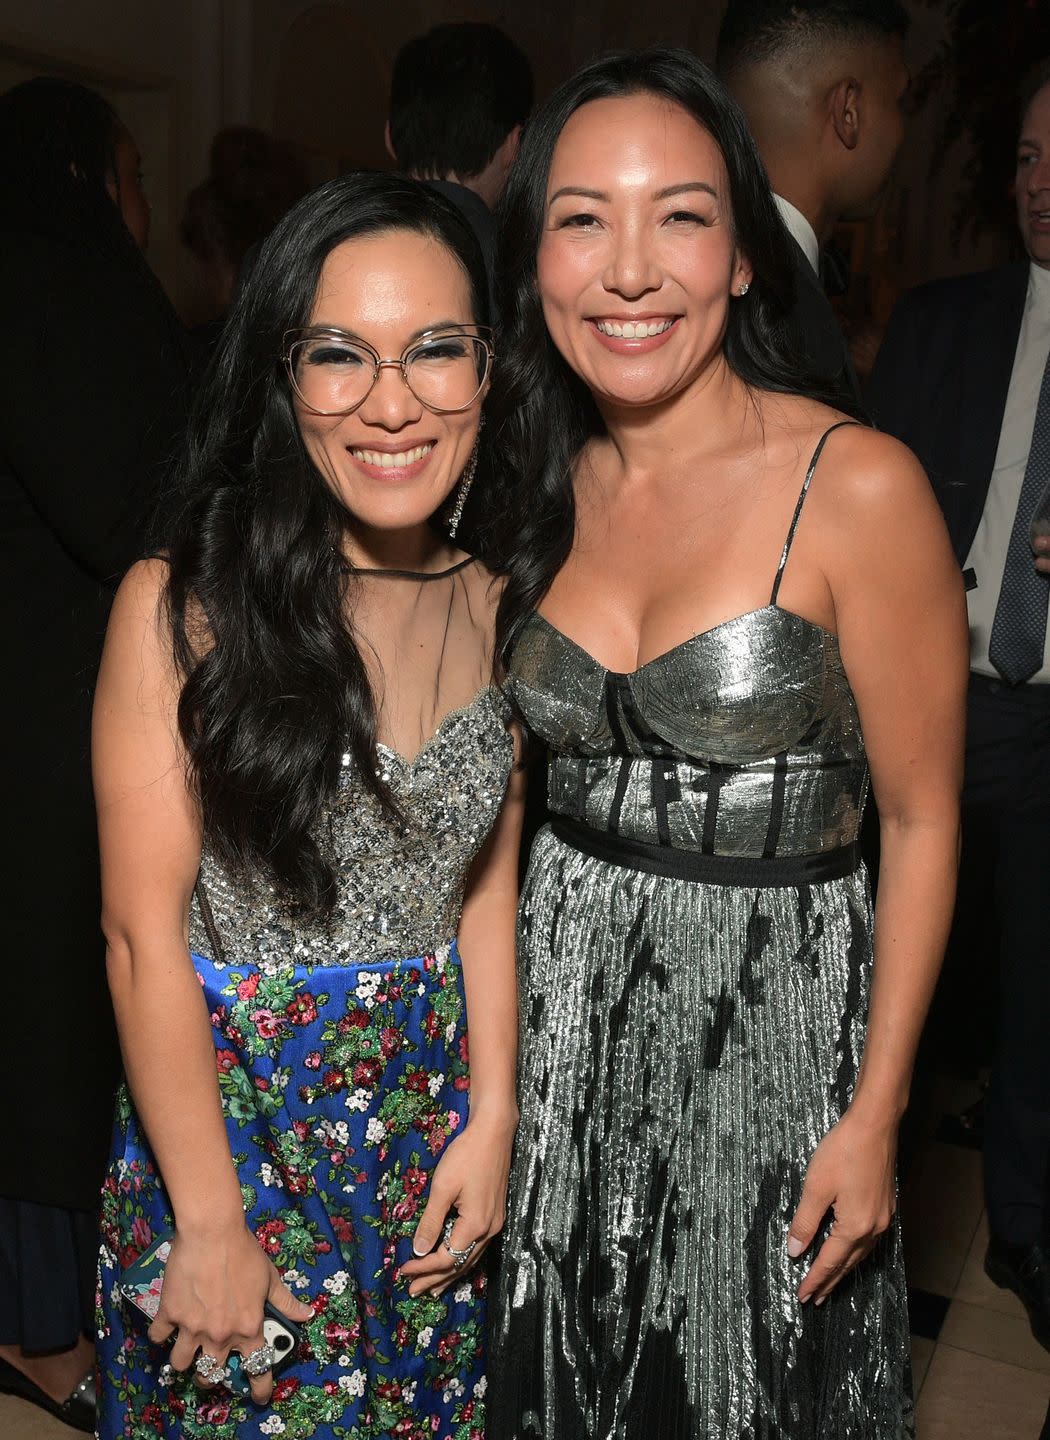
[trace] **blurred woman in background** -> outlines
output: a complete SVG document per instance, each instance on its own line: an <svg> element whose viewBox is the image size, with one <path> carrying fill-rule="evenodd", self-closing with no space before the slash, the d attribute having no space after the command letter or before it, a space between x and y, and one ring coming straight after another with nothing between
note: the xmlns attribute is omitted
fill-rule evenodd
<svg viewBox="0 0 1050 1440"><path fill-rule="evenodd" d="M63 80L40 77L0 96L0 621L6 702L0 711L0 739L7 764L2 851L8 960L5 970L5 1010L12 1021L0 1052L0 1084L5 1114L0 1155L0 1389L23 1396L84 1431L94 1425L92 1320L98 1200L119 1064L105 981L89 738L93 688L112 594L125 569L143 553L147 523L185 410L188 374L182 329L143 256L150 220L135 142L103 97Z"/></svg>

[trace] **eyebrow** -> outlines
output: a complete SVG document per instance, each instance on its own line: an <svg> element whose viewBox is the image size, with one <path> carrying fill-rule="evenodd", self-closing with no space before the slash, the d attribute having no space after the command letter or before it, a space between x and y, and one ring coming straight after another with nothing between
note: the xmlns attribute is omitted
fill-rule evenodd
<svg viewBox="0 0 1050 1440"><path fill-rule="evenodd" d="M709 194L717 200L719 194L709 183L702 181L689 181L665 187L654 193L653 198L659 200L681 194L700 192ZM572 196L606 202L610 202L610 196L605 192L581 186L564 186L557 191L549 198L548 207L558 199L567 196Z"/></svg>
<svg viewBox="0 0 1050 1440"><path fill-rule="evenodd" d="M469 329L475 327L475 323L472 319L467 321L448 319L444 319L428 324L412 333L409 342L410 344L434 332Z"/></svg>
<svg viewBox="0 0 1050 1440"><path fill-rule="evenodd" d="M408 339L406 348L424 337L433 333L454 330L471 330L478 328L476 322L472 320L467 321L445 319L429 323L411 334ZM323 331L335 333L371 346L370 342L356 332L339 325L319 322L306 328L312 331Z"/></svg>

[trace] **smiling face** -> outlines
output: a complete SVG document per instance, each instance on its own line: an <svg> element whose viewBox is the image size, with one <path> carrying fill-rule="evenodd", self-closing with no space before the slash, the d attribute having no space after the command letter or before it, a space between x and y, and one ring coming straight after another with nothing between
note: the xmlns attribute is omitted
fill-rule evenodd
<svg viewBox="0 0 1050 1440"><path fill-rule="evenodd" d="M483 393L462 413L440 414L427 409L410 390L396 365L382 369L368 396L348 415L319 415L295 398L296 417L311 460L354 520L353 528L386 532L418 530L446 500L466 466L478 429ZM469 280L457 257L436 239L411 231L391 231L344 241L326 257L308 326L334 329L363 341L385 359L396 359L427 331L474 324Z"/></svg>
<svg viewBox="0 0 1050 1440"><path fill-rule="evenodd" d="M752 272L734 244L726 169L717 144L688 112L659 96L641 94L589 102L572 113L557 142L548 179L546 216L537 258L537 281L548 330L565 360L604 406L649 406L667 401L695 384L719 358L729 305Z"/></svg>
<svg viewBox="0 0 1050 1440"><path fill-rule="evenodd" d="M1025 246L1032 261L1044 268L1050 268L1050 84L1046 84L1036 93L1028 107L1022 124L1015 181L1015 191L1018 219Z"/></svg>

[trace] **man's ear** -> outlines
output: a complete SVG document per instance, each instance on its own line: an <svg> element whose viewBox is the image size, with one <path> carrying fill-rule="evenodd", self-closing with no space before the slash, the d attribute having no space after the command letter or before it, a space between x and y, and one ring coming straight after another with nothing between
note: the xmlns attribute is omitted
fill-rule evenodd
<svg viewBox="0 0 1050 1440"><path fill-rule="evenodd" d="M394 163L397 164L397 156L392 143L391 132L389 120L384 125L384 144L386 152Z"/></svg>
<svg viewBox="0 0 1050 1440"><path fill-rule="evenodd" d="M828 112L830 121L837 137L847 150L854 150L859 142L861 121L861 85L855 78L847 76L835 85L828 98Z"/></svg>

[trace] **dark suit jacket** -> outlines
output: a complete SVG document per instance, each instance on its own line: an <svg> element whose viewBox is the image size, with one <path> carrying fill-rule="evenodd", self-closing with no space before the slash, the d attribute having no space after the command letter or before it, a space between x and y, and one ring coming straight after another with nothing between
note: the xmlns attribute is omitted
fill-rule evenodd
<svg viewBox="0 0 1050 1440"><path fill-rule="evenodd" d="M994 463L1028 285L1028 263L1024 262L977 274L935 282L903 295L893 315L866 391L867 406L876 425L911 448L925 468L942 507L960 565L969 553L985 504Z"/></svg>
<svg viewBox="0 0 1050 1440"><path fill-rule="evenodd" d="M791 320L801 350L814 373L834 380L859 404L861 396L844 333L820 280L802 249L789 233L795 268L796 294Z"/></svg>

